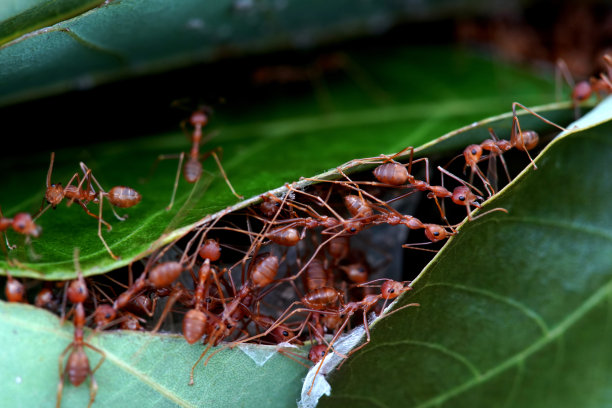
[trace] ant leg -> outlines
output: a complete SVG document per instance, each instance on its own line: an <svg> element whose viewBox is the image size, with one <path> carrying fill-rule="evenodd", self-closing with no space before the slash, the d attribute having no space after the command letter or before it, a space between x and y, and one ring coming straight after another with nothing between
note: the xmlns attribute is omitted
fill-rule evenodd
<svg viewBox="0 0 612 408"><path fill-rule="evenodd" d="M202 161L210 155L212 155L226 183L232 192L239 200L243 200L244 196L238 194L234 189L226 174L219 158L216 151L219 151L220 155L222 152L221 146L214 149L206 153L202 157Z"/></svg>
<svg viewBox="0 0 612 408"><path fill-rule="evenodd" d="M101 358L94 368L89 373L91 377L90 382L90 398L88 408L90 408L94 401L98 390L98 386L94 376L95 373L104 361L106 357L104 352L96 347L88 343L84 343L84 346L88 347L93 350L97 352L101 355Z"/></svg>
<svg viewBox="0 0 612 408"><path fill-rule="evenodd" d="M148 175L145 179L141 179L141 182L145 183L149 182L156 170L158 166L160 161L170 159L179 159L181 155L181 154L185 155L182 153L180 154L163 154L158 156L154 162L150 170ZM180 171L180 165L179 167L179 173Z"/></svg>
<svg viewBox="0 0 612 408"><path fill-rule="evenodd" d="M529 113L537 117L546 123L558 128L563 131L567 130L566 129L550 121L538 114L532 110L517 102L513 102L512 107L513 117L513 121L511 131L511 142L514 145L519 146L517 141L520 140L520 146L525 146L524 141L523 134L521 130L520 125L516 111L516 106L518 106ZM524 149L528 156L535 170L537 167L526 148Z"/></svg>
<svg viewBox="0 0 612 408"><path fill-rule="evenodd" d="M101 207L102 204L102 196L108 196L108 194L101 185L95 177L91 171L85 164L84 162L80 162L80 165L83 171L90 177L88 180L88 188L91 188L91 179L96 184L99 189L100 196L99 201ZM120 221L124 221L127 219L127 215L123 216L124 217L119 216L113 206L111 201L111 209L115 217ZM109 228L111 226L105 222ZM100 211L100 219L102 213ZM110 203L110 198L109 201Z"/></svg>
<svg viewBox="0 0 612 408"><path fill-rule="evenodd" d="M113 253L103 237L102 232L102 224L103 218L102 220L103 200L103 194L102 190L99 194L99 204L98 231L98 235L103 244L110 255L114 260L118 260L120 258L117 256ZM109 228L110 231L110 225L108 224L107 224Z"/></svg>
<svg viewBox="0 0 612 408"><path fill-rule="evenodd" d="M112 231L112 226L107 222L101 218L101 216L97 215L89 211L89 210L84 203L83 203L79 200L75 201L84 209L87 214L97 219L106 226L108 231ZM100 215L101 215L101 211L100 210Z"/></svg>
<svg viewBox="0 0 612 408"><path fill-rule="evenodd" d="M556 101L560 101L562 98L561 92L562 84L561 78L563 77L572 90L575 86L575 82L571 74L567 65L563 59L559 58L556 63L555 77L556 77L555 91L555 95Z"/></svg>
<svg viewBox="0 0 612 408"><path fill-rule="evenodd" d="M194 371L196 367L212 346L212 342L209 342L207 346L199 358L196 362L192 367L190 373L190 380L188 384L190 386L194 384Z"/></svg>
<svg viewBox="0 0 612 408"><path fill-rule="evenodd" d="M174 203L175 197L177 191L180 175L182 164L184 160L184 152L180 152L182 153L179 156L179 163L177 169L176 175L170 202L166 208L164 210L169 211L172 207Z"/></svg>
<svg viewBox="0 0 612 408"><path fill-rule="evenodd" d="M60 408L63 390L63 386L65 379L65 373L63 369L63 363L66 353L75 345L72 341L64 350L59 357L59 376L60 380L58 384L57 397L56 404L56 408Z"/></svg>

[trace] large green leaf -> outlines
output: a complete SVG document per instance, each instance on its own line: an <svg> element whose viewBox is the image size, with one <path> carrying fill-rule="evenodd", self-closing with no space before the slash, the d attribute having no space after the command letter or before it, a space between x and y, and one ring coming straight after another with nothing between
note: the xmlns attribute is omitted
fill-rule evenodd
<svg viewBox="0 0 612 408"><path fill-rule="evenodd" d="M208 146L223 146L223 164L237 191L250 199L241 205L252 203L258 195L304 176L312 176L354 158L397 151L409 145L419 146L450 130L488 115L508 110L513 98L503 96L511 91L515 98L526 104L542 101L552 90L551 82L464 52L442 48L405 50L356 55L350 59L387 95L385 101L376 101L371 93L347 74L327 87L333 111L322 111L315 94L276 101L263 99L259 106L219 115L212 127L218 132ZM144 198L138 206L119 212L130 214L127 221L119 223L106 208L105 219L113 225L113 231L103 233L112 250L123 258L118 261L111 260L97 236L97 222L75 205L69 208L62 204L54 211L50 210L39 219L44 234L32 244L40 258L34 261L18 237L9 232L12 241L20 243L20 248L10 254L24 266L11 266L0 260L0 268L7 269L16 276L29 276L50 279L74 278L72 259L73 247L80 246L82 265L85 275L101 273L124 265L181 235L194 223L237 202L221 178L212 159L205 163L206 173L195 187L181 180L175 206L169 213L164 210L169 200L176 170L177 161L164 161L148 183L141 183L159 154L177 153L187 149L189 143L181 132L58 152L52 181L65 183L78 168L78 161L85 161L106 189L116 185L128 185L139 190ZM0 172L17 176L1 178L2 210L9 216L21 211L35 212L41 203L49 155L34 155L27 158L17 157L2 160ZM469 138L482 139L481 133L466 132L456 139L464 145ZM417 83L405 81L407 77L423 79ZM447 143L445 148L456 149L458 144ZM541 122L525 117L535 125L542 126ZM562 110L561 115L568 116L568 110ZM550 111L552 120L559 119ZM98 207L89 205L95 213ZM505 120L505 128L512 122ZM413 66L410 61L421 61Z"/></svg>
<svg viewBox="0 0 612 408"><path fill-rule="evenodd" d="M256 367L252 359L239 349L223 351L211 360L208 366L199 368L196 373L196 386L186 386L189 369L204 347L200 345L188 346L179 336L153 335L129 332L93 334L88 341L105 351L107 360L96 374L100 390L96 400L102 407L110 404L129 405L144 401L154 401L159 406L229 406L259 404L270 406L292 406L299 396L305 368L282 356L274 356L261 367ZM44 311L34 309L28 306L0 303L0 346L4 371L0 383L5 385L9 401L15 405L35 405L41 401L53 401L58 379L57 356L71 340L71 324L61 329L57 318ZM86 403L89 394L87 383L77 388L67 384L64 393L64 405L69 406ZM373 366L368 361L366 371L380 370L374 379L370 376L362 386L366 390L382 388L379 378L387 379L388 361L382 359ZM407 316L421 315L426 310L435 310L441 301L418 298L423 307L410 311ZM393 325L392 333L405 333L390 318L377 324L374 333L377 337L381 327L388 322ZM510 120L509 115L492 121L483 121L482 126L493 126L497 128ZM438 323L420 317L417 323L423 330ZM259 355L269 353L270 349L256 346L253 352ZM455 259L460 256L451 242L451 256ZM45 350L35 359L31 358L32 350ZM359 361L361 356L355 354L346 364L350 366L354 360ZM468 236L470 223L458 237ZM32 394L21 390L26 386L37 391ZM93 363L97 361L96 353L89 353ZM416 361L422 357L420 353L411 357ZM389 347L401 347L402 341ZM365 405L377 402L370 398ZM520 205L511 208L513 214ZM389 345L384 341L381 348ZM381 390L391 393L396 390ZM464 133L453 137L464 137ZM337 384L332 382L335 392ZM386 398L375 394L378 399ZM355 393L349 390L351 398ZM572 112L567 107L564 112ZM352 373L348 378L354 380ZM547 155L556 153L548 151Z"/></svg>
<svg viewBox="0 0 612 408"><path fill-rule="evenodd" d="M377 323L372 331L372 342L349 359L340 370L331 376L332 397L321 399L321 406L403 406L424 407L441 406L602 407L612 405L610 382L612 375L610 312L612 280L611 236L612 218L607 200L612 197L612 181L604 176L610 170L612 97L576 124L581 129L569 131L549 145L537 159L538 171L527 170L482 209L504 207L510 214L494 213L465 225L413 283L414 290L398 303L419 302L421 307L404 310Z"/></svg>
<svg viewBox="0 0 612 408"><path fill-rule="evenodd" d="M301 48L338 38L383 31L400 20L414 20L443 16L454 10L491 10L497 7L468 0L459 2L444 0L419 5L417 14L414 6L406 7L394 0L356 2L348 0L336 1L312 0L305 4L301 1L247 0L217 0L213 2L186 0L171 2L164 0L115 0L106 5L103 0L41 0L3 3L0 7L0 63L3 68L0 72L0 104L72 89L81 89L122 77L170 69L200 61L210 61L225 57L274 49Z"/></svg>
<svg viewBox="0 0 612 408"><path fill-rule="evenodd" d="M128 407L137 404L160 407L237 406L254 406L281 407L293 405L305 371L304 367L276 352L274 346L260 346L253 357L238 349L221 351L211 359L207 366L200 364L195 373L195 385L188 386L190 368L198 359L203 349L202 345L189 345L181 336L128 332L95 333L86 341L105 352L105 360L95 375L99 388L94 406ZM0 301L0 344L2 348L0 352L0 388L3 398L3 405L29 407L54 406L59 378L58 357L72 340L73 327L69 322L62 327L57 317L43 310L26 305L4 303ZM89 399L89 381L76 388L66 380L62 401L64 407L86 406ZM92 368L99 360L101 355L87 350Z"/></svg>

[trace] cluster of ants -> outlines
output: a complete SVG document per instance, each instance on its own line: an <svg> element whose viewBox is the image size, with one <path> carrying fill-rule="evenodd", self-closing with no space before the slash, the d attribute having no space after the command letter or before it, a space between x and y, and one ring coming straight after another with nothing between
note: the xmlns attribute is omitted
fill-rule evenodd
<svg viewBox="0 0 612 408"><path fill-rule="evenodd" d="M181 320L182 334L189 344L203 342L206 346L190 370L189 385L194 384L197 365L206 357L205 366L218 351L246 343L273 344L287 357L306 366L318 365L315 378L328 354L360 312L366 335L365 342L342 357L346 358L369 343L368 314L374 312L382 317L419 304L411 303L386 313L387 304L412 289L410 280L374 279L366 256L351 246L352 237L378 225L404 226L418 234L421 230L426 242L402 246L417 249L423 244L441 242L456 234L462 224L494 211L507 212L504 208L495 208L474 217L471 212L498 191L497 163L498 159L509 182L512 178L503 155L512 150L525 152L534 168L535 164L528 152L540 143L537 132L521 130L515 108L520 107L560 130L565 130L515 101L509 139L501 139L489 128L490 139L467 146L460 155L469 174L468 180L463 179L444 166L431 169L429 159L425 157L415 159L413 149L407 148L397 154L354 160L339 168L337 180L308 179L316 188L309 189L287 184L283 195L263 194L259 205L236 213L222 212L212 221L194 228L190 235L159 250L146 259L129 265L127 280L106 275L84 279L78 264L78 249L74 256L77 279L64 283L46 282L34 299L35 305L62 315L62 321L73 315L74 339L59 356L59 381L56 406L61 405L65 376L76 387L90 377L89 407L94 402L98 387L93 375L105 360L105 353L84 339L84 327L89 324L96 332L119 325L120 329L158 331L171 320ZM50 183L54 155L48 172L46 201L55 206L64 198L75 201L102 224L101 211L102 198L107 197L113 206L131 206L140 200L138 193L127 187L115 187L107 193L82 162L83 179L76 173L65 188ZM184 169L185 176L195 181L201 173L199 147L208 112L199 109L191 117L193 145ZM397 210L395 203L411 196L425 198L435 204L436 221L422 220ZM19 214L12 219L0 218L0 230L12 229L36 237L40 232L30 217ZM8 275L5 292L9 302L27 302L24 284ZM455 206L466 208L467 219L452 225L447 216L446 198ZM347 169L364 165L375 167L362 181L345 173ZM92 370L85 348L98 352L102 356ZM284 346L310 344L307 357ZM204 155L214 157L230 189L237 195L223 171L215 150ZM88 202L100 203L100 215L93 214L85 207ZM445 176L457 184L453 189L444 185ZM435 184L430 177L430 170L440 177L440 184ZM181 164L169 206L173 204ZM486 174L480 167L485 160L489 164ZM601 81L609 85L609 78L602 74ZM407 155L408 163L397 161ZM73 307L66 313L68 300ZM78 187L70 185L76 178Z"/></svg>

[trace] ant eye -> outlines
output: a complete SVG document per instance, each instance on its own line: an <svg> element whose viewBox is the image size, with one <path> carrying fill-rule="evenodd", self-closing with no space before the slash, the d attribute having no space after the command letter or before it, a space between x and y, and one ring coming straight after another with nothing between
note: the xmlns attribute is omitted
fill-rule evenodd
<svg viewBox="0 0 612 408"><path fill-rule="evenodd" d="M212 299L210 298L206 298L206 303L211 303L212 301Z"/></svg>
<svg viewBox="0 0 612 408"><path fill-rule="evenodd" d="M389 289L388 291L389 293L393 293L396 291L393 289Z"/></svg>
<svg viewBox="0 0 612 408"><path fill-rule="evenodd" d="M355 227L352 227L350 230L350 232L354 232L353 233L357 231Z"/></svg>
<svg viewBox="0 0 612 408"><path fill-rule="evenodd" d="M441 234L437 231L433 233L434 236L438 236Z"/></svg>
<svg viewBox="0 0 612 408"><path fill-rule="evenodd" d="M477 153L477 150L475 149L474 149L470 152L474 155L478 154Z"/></svg>
<svg viewBox="0 0 612 408"><path fill-rule="evenodd" d="M285 337L289 336L289 334L285 329L282 333L283 336Z"/></svg>
<svg viewBox="0 0 612 408"><path fill-rule="evenodd" d="M228 324L227 327L229 329L231 329L233 326L234 325Z"/></svg>
<svg viewBox="0 0 612 408"><path fill-rule="evenodd" d="M460 196L457 198L461 201L464 201L465 200L465 196Z"/></svg>
<svg viewBox="0 0 612 408"><path fill-rule="evenodd" d="M322 357L325 356L325 351L321 351L321 355Z"/></svg>

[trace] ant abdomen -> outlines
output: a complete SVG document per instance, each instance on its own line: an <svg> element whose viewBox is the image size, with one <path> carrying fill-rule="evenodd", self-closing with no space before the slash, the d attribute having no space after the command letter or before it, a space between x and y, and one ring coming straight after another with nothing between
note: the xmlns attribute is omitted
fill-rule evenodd
<svg viewBox="0 0 612 408"><path fill-rule="evenodd" d="M149 276L149 280L156 288L167 287L171 285L179 276L183 270L183 265L178 262L166 262L156 266L150 271Z"/></svg>
<svg viewBox="0 0 612 408"><path fill-rule="evenodd" d="M195 183L200 177L202 173L202 165L200 161L195 158L191 158L185 163L183 171L184 176L186 180L190 183Z"/></svg>
<svg viewBox="0 0 612 408"><path fill-rule="evenodd" d="M386 163L379 166L374 169L373 173L376 179L382 183L393 185L401 185L405 183L408 179L409 175L407 169L402 165L398 163Z"/></svg>
<svg viewBox="0 0 612 408"><path fill-rule="evenodd" d="M325 287L328 283L328 274L324 267L323 263L319 259L315 258L311 262L306 269L304 273L304 282L307 290L310 292L322 287Z"/></svg>
<svg viewBox="0 0 612 408"><path fill-rule="evenodd" d="M277 256L266 254L262 254L254 260L251 269L251 280L256 287L263 287L271 283L276 276L279 265L279 260Z"/></svg>
<svg viewBox="0 0 612 408"><path fill-rule="evenodd" d="M306 305L307 307L318 310L324 310L328 306L333 304L341 298L341 293L337 290L333 288L327 287L322 287L308 293L301 299L302 303Z"/></svg>
<svg viewBox="0 0 612 408"><path fill-rule="evenodd" d="M581 81L576 84L572 91L571 98L575 101L582 102L590 98L591 94L592 94L592 90L591 86L588 81L584 80L586 81Z"/></svg>
<svg viewBox="0 0 612 408"><path fill-rule="evenodd" d="M330 241L327 248L329 255L337 261L344 259L348 255L350 248L350 237L341 236L335 238Z"/></svg>
<svg viewBox="0 0 612 408"><path fill-rule="evenodd" d="M76 387L83 383L88 376L90 372L90 367L88 358L82 346L75 346L68 359L67 366L69 381Z"/></svg>
<svg viewBox="0 0 612 408"><path fill-rule="evenodd" d="M300 240L300 236L298 231L294 228L279 227L270 231L267 236L271 241L277 244L285 246L293 246L297 244Z"/></svg>
<svg viewBox="0 0 612 408"><path fill-rule="evenodd" d="M137 191L129 187L123 186L114 186L108 193L108 197L112 205L122 208L128 208L134 206L140 202L142 197Z"/></svg>
<svg viewBox="0 0 612 408"><path fill-rule="evenodd" d="M7 301L12 302L25 302L25 287L20 281L9 276L6 283L5 289L5 293Z"/></svg>
<svg viewBox="0 0 612 408"><path fill-rule="evenodd" d="M534 131L525 131L520 134L522 135L517 136L518 142L516 143L516 147L518 150L525 151L530 150L534 148L538 145L539 139L539 135Z"/></svg>
<svg viewBox="0 0 612 408"><path fill-rule="evenodd" d="M186 314L183 321L183 334L186 340L189 344L193 344L202 338L206 331L207 327L207 317L205 313L199 310L195 309L190 309Z"/></svg>
<svg viewBox="0 0 612 408"><path fill-rule="evenodd" d="M344 203L347 209L352 216L358 218L367 218L373 216L373 211L371 207L364 200L359 197L355 195L348 195L344 197Z"/></svg>

